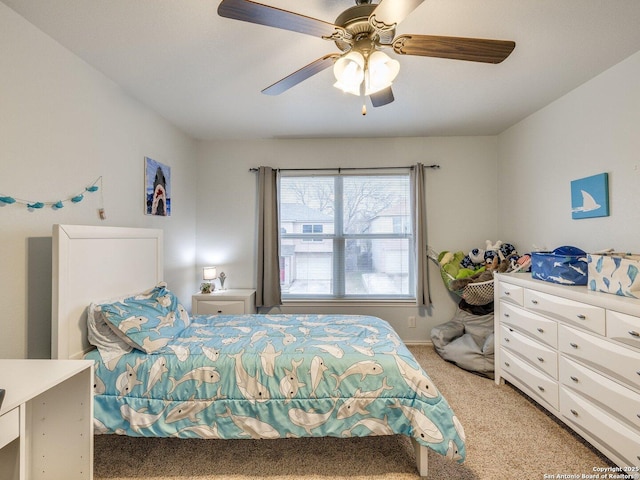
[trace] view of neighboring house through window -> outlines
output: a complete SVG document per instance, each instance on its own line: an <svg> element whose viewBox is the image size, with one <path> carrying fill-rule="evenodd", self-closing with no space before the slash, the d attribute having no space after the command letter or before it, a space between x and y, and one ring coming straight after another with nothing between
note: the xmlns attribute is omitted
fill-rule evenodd
<svg viewBox="0 0 640 480"><path fill-rule="evenodd" d="M279 188L280 205L280 275L283 299L339 298L383 298L400 299L415 298L413 277L414 265L412 244L413 232L411 217L411 188L408 174L386 175L347 175L281 176Z"/></svg>

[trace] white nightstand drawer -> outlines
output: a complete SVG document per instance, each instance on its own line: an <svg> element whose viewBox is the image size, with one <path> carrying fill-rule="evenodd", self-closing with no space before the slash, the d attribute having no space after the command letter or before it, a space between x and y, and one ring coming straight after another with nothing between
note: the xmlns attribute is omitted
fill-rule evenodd
<svg viewBox="0 0 640 480"><path fill-rule="evenodd" d="M501 334L501 345L509 349L515 354L521 357L530 364L546 373L555 379L558 379L558 364L556 351L544 346L537 342L503 324Z"/></svg>
<svg viewBox="0 0 640 480"><path fill-rule="evenodd" d="M559 328L559 346L560 352L590 366L606 375L616 379L635 388L640 388L640 353L633 349L621 346L594 335L562 325Z"/></svg>
<svg viewBox="0 0 640 480"><path fill-rule="evenodd" d="M607 337L629 345L636 348L640 349L640 318L633 316L608 310L607 313Z"/></svg>
<svg viewBox="0 0 640 480"><path fill-rule="evenodd" d="M548 294L526 289L524 295L525 300L524 306L529 309L540 313L552 318L578 326L585 329L590 330L601 335L605 336L605 309L600 307L586 304Z"/></svg>
<svg viewBox="0 0 640 480"><path fill-rule="evenodd" d="M199 301L197 308L198 309L197 313L205 315L224 314L241 314L245 313L245 303L242 301Z"/></svg>
<svg viewBox="0 0 640 480"><path fill-rule="evenodd" d="M587 398L592 402L596 402L613 416L617 416L623 421L636 428L640 434L640 394L633 391L565 357L560 358L560 382L567 387Z"/></svg>
<svg viewBox="0 0 640 480"><path fill-rule="evenodd" d="M501 282L498 282L498 300L505 300L516 304L522 306L524 301L523 292L524 291L523 287Z"/></svg>
<svg viewBox="0 0 640 480"><path fill-rule="evenodd" d="M580 396L567 390L562 390L560 394L560 410L567 423L577 426L578 432L583 431L590 435L601 447L607 450L613 445L615 446L615 453L626 466L638 466L640 461L640 434L624 425ZM634 472L630 472L633 479Z"/></svg>
<svg viewBox="0 0 640 480"><path fill-rule="evenodd" d="M500 350L503 373L508 381L510 377L519 382L515 385L535 398L537 397L542 399L556 410L559 408L558 391L558 384L546 375L532 367L522 360L518 358L505 348Z"/></svg>
<svg viewBox="0 0 640 480"><path fill-rule="evenodd" d="M557 348L557 322L508 304L502 303L500 311L502 316L500 320L503 323L512 326L518 330L523 331L553 348Z"/></svg>
<svg viewBox="0 0 640 480"><path fill-rule="evenodd" d="M0 449L15 439L19 437L19 408L15 408L0 416Z"/></svg>

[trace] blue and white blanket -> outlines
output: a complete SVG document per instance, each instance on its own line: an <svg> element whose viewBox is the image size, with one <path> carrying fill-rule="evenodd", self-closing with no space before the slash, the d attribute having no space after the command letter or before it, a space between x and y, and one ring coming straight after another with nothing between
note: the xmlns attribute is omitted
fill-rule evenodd
<svg viewBox="0 0 640 480"><path fill-rule="evenodd" d="M445 399L388 323L376 317L332 315L213 315L194 316L185 328L150 354L135 348L106 364L97 349L88 353L87 358L95 360L95 432L137 436L197 438L273 438L323 436L341 437L402 434L416 439L419 443L462 463L466 455L464 429Z"/></svg>

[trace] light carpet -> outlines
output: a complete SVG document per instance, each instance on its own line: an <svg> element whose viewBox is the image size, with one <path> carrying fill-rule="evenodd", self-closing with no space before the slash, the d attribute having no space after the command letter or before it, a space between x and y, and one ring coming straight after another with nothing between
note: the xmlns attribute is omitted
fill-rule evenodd
<svg viewBox="0 0 640 480"><path fill-rule="evenodd" d="M191 480L214 479L244 480L265 478L274 480L307 479L363 480L368 479L403 480L420 478L416 469L413 448L409 439L402 436L359 438L320 438L265 440L189 440L167 438L132 438L113 435L97 435L95 439L94 472L95 479L132 480ZM441 359L431 346L411 346L411 351L447 399L465 428L467 440L467 460L461 465L429 451L429 479L439 480L506 479L544 479L545 475L586 475L594 473L594 467L605 467L614 465L551 415L508 384L499 386L489 379L465 371Z"/></svg>

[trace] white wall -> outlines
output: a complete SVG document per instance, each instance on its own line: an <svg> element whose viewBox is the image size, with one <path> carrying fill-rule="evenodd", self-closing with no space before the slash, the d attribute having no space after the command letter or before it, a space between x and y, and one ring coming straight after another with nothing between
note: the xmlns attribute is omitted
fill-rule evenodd
<svg viewBox="0 0 640 480"><path fill-rule="evenodd" d="M257 174L249 172L249 168L263 165L284 168L406 166L419 162L440 165L440 170L429 170L426 175L429 242L436 250L467 250L475 246L483 246L487 239L495 240L497 196L497 137L445 138L341 139L234 141L203 142L199 146L198 165L197 252L196 282L200 281L201 266L210 264L219 266L228 276L225 285L229 288L256 287L256 206ZM295 311L327 313L334 312L377 315L391 322L405 341L428 341L431 327L449 320L455 310L457 300L445 290L436 268L431 270L433 308L428 312L419 312L415 306L369 307L299 308ZM419 316L418 328L407 328L408 315Z"/></svg>
<svg viewBox="0 0 640 480"><path fill-rule="evenodd" d="M45 250L54 223L111 225L162 228L165 233L165 273L170 285L188 306L194 285L195 239L195 219L196 143L160 117L126 95L118 86L0 3L0 166L0 194L28 200L55 201L77 193L102 175L103 191L85 195L85 200L57 211L47 208L31 212L17 204L0 207L0 306L0 358L27 357L27 339L38 335L37 345L46 347L50 324L40 316L50 305L50 280L34 291L29 288L39 274L46 279L51 270ZM172 167L172 217L146 217L143 213L144 191L144 156L149 156ZM105 221L98 220L97 210L103 201L107 217ZM37 305L40 313L34 318L32 305ZM38 251L30 251L33 245L40 247ZM40 237L45 242L32 242Z"/></svg>
<svg viewBox="0 0 640 480"><path fill-rule="evenodd" d="M640 124L640 51L632 56L507 130L498 136L499 174L499 236L512 238L520 245L551 249L564 245L573 245L589 252L611 247L623 251L640 252L640 134L638 128ZM604 172L609 173L610 216L606 217L576 220L571 219L570 181Z"/></svg>

